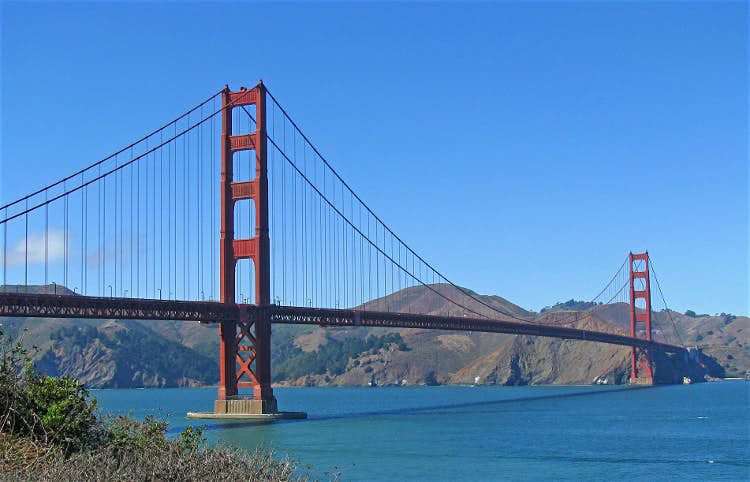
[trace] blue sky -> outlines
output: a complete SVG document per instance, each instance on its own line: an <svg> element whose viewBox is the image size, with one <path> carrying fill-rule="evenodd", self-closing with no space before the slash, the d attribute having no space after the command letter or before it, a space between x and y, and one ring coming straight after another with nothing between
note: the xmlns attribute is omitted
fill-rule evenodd
<svg viewBox="0 0 750 482"><path fill-rule="evenodd" d="M0 197L8 201L99 159L224 86L254 85L261 77L337 169L394 231L454 281L482 293L498 294L532 310L568 298L590 299L615 271L629 250L651 252L669 304L680 311L748 313L748 109L747 4L743 2L554 2L500 3L300 3L296 4L56 3L3 3L2 8L2 149Z"/></svg>

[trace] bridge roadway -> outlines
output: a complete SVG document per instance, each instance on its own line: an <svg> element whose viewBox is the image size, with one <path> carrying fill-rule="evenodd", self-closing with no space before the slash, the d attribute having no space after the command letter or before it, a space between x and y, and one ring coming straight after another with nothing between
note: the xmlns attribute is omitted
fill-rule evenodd
<svg viewBox="0 0 750 482"><path fill-rule="evenodd" d="M0 297L0 316L93 319L132 319L193 321L209 323L242 319L250 320L262 314L268 316L272 323L301 324L328 326L411 328L486 332L550 337L581 340L652 349L670 353L681 353L685 349L681 347L622 335L544 324L478 318L401 313L270 305L262 306L225 304L213 301L181 301L132 298L115 298L72 295L38 294L1 292Z"/></svg>

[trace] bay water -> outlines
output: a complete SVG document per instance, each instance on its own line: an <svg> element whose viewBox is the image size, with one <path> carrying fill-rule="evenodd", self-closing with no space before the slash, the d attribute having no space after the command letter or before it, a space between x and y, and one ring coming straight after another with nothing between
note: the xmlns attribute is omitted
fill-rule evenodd
<svg viewBox="0 0 750 482"><path fill-rule="evenodd" d="M265 423L238 421L187 420L187 411L211 411L216 394L215 388L93 390L102 411L142 418L151 414L169 421L171 434L177 434L188 425L203 426L209 443L224 442L252 450L260 444L300 462L300 471L325 480L337 475L341 480L508 480L531 479L750 480L750 383L741 381L639 388L603 386L474 387L463 386L350 388L274 388L280 410L308 412L308 420Z"/></svg>

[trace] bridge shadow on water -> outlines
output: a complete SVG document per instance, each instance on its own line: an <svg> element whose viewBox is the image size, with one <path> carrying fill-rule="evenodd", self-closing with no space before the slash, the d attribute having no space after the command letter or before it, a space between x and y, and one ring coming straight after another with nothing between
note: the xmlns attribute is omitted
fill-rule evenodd
<svg viewBox="0 0 750 482"><path fill-rule="evenodd" d="M203 430L208 431L265 426L271 424L306 423L385 416L407 416L434 412L451 411L466 408L488 407L517 404L530 402L563 400L579 397L601 396L642 389L659 388L659 386L634 386L609 389L588 390L572 393L563 393L462 403L434 405L421 407L407 407L395 409L377 410L316 416L303 420L282 420L270 422L257 421L237 422L216 422L204 425ZM525 454L521 455L505 454L497 454L493 456L499 459L534 462L541 461L576 463L633 464L692 466L712 464L745 467L750 467L750 460L742 459L707 459L699 458L677 459L666 456L649 458L580 456L555 454ZM170 433L181 432L184 428L176 428L169 429Z"/></svg>
<svg viewBox="0 0 750 482"><path fill-rule="evenodd" d="M546 400L558 400L579 397L611 394L656 387L650 386L637 386L604 390L593 390L571 393L562 393L546 395L461 403L436 405L421 407L407 407L394 409L378 410L315 416L300 420L255 421L210 423L202 426L205 431L221 430L226 429L258 426L283 423L305 423L345 419L385 416L404 415L412 415L431 412L507 404L541 401ZM180 432L185 428L175 427L168 432Z"/></svg>

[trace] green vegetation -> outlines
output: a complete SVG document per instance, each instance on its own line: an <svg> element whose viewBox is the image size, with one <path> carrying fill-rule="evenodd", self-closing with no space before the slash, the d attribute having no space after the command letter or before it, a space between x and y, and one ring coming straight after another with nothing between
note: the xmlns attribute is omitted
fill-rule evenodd
<svg viewBox="0 0 750 482"><path fill-rule="evenodd" d="M73 343L80 346L84 346L95 340L100 338L99 332L96 327L88 325L81 326L73 326L67 327L65 326L57 329L50 333L50 339L54 341L62 341L68 339Z"/></svg>
<svg viewBox="0 0 750 482"><path fill-rule="evenodd" d="M296 464L286 460L276 461L270 452L259 450L248 452L226 446L205 449L201 430L188 427L176 440L166 437L167 424L149 417L142 422L125 417L96 417L96 400L89 398L87 390L75 379L44 376L34 370L29 353L19 341L12 342L0 332L0 463L5 480L226 480L299 480L295 474ZM84 330L72 336L90 336L92 332Z"/></svg>
<svg viewBox="0 0 750 482"><path fill-rule="evenodd" d="M339 375L344 372L349 361L365 353L376 353L383 349L388 349L394 344L399 351L408 351L408 348L398 333L391 333L381 336L372 335L365 339L354 337L348 337L341 341L334 339L329 339L327 344L320 346L318 350L310 352L305 352L294 345L291 333L276 339L272 350L273 381L286 380L293 380L308 374L326 374Z"/></svg>
<svg viewBox="0 0 750 482"><path fill-rule="evenodd" d="M0 433L26 436L44 443L59 445L65 454L79 449L89 442L88 437L96 423L94 412L96 408L96 402L87 400L87 391L74 380L67 378L56 378L44 376L34 371L29 354L19 341L14 343L3 337L2 346L2 360L0 364L0 409L2 413Z"/></svg>
<svg viewBox="0 0 750 482"><path fill-rule="evenodd" d="M708 314L697 314L695 311L691 310L686 310L685 315L693 318L707 317L711 315Z"/></svg>
<svg viewBox="0 0 750 482"><path fill-rule="evenodd" d="M568 310L585 311L602 304L601 302L592 302L580 301L573 299L571 299L565 302L559 302L551 306L544 307L540 311L540 313L555 311L566 311Z"/></svg>

